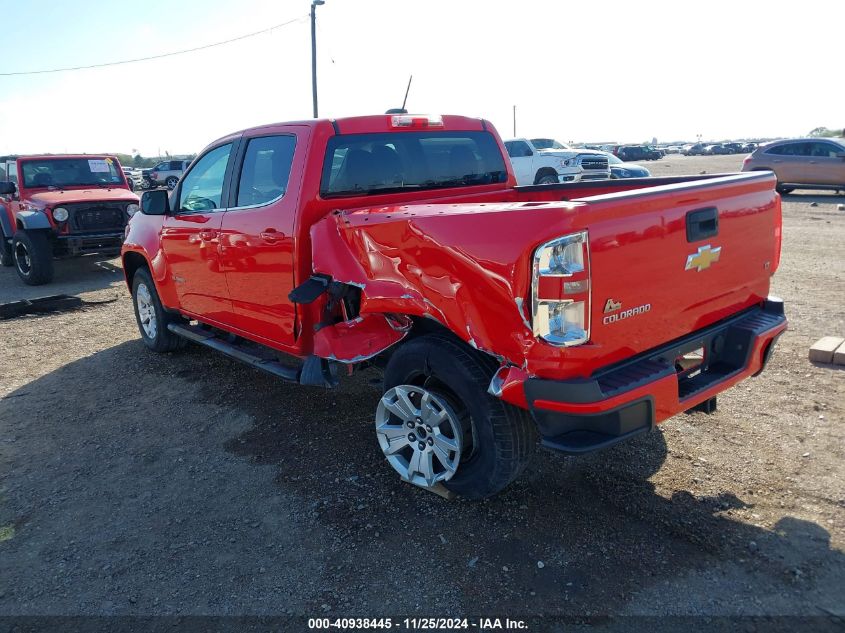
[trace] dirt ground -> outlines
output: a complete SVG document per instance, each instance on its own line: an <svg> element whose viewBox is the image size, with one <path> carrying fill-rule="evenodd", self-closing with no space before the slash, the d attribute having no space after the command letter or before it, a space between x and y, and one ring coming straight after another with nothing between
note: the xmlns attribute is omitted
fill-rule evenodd
<svg viewBox="0 0 845 633"><path fill-rule="evenodd" d="M845 196L801 192L784 197L784 256L772 292L785 298L790 324L767 371L719 397L719 411L677 416L650 435L611 450L576 459L541 451L524 476L501 495L487 502L448 501L400 482L383 460L372 429L372 415L379 396L372 373L359 374L334 392L290 386L198 347L158 357L141 345L117 260L84 259L60 264L54 285L32 289L20 284L11 269L0 269L0 302L58 292L79 293L88 300L116 300L74 312L0 322L0 614L156 614L439 615L628 614L845 616L845 369L810 364L807 347L822 335L845 335L845 212L836 210ZM655 175L737 171L742 157L671 157L647 165Z"/></svg>

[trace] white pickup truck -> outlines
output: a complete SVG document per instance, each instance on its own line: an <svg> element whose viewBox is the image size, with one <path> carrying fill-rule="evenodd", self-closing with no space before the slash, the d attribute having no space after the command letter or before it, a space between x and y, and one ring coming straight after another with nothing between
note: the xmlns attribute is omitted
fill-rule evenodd
<svg viewBox="0 0 845 633"><path fill-rule="evenodd" d="M519 138L505 141L504 143L515 173L518 185L527 185L609 179L611 174L606 156L601 152L583 149L573 148L552 139L540 138L531 139Z"/></svg>

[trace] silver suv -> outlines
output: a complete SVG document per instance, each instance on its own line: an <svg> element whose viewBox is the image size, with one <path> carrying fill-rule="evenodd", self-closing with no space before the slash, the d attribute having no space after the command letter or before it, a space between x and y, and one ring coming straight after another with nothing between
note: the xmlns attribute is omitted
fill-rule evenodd
<svg viewBox="0 0 845 633"><path fill-rule="evenodd" d="M149 174L150 187L154 187L162 185L166 185L168 189L174 189L180 178L191 162L190 160L170 160L168 161L162 161L152 168Z"/></svg>

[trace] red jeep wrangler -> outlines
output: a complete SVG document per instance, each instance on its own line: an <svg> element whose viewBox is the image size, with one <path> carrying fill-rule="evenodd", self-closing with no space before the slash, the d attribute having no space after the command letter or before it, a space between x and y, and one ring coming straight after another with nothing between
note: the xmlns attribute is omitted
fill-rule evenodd
<svg viewBox="0 0 845 633"><path fill-rule="evenodd" d="M119 252L128 218L139 209L137 196L132 193L117 159L110 156L88 155L32 155L0 158L0 193L0 263L5 266L14 265L20 278L28 285L47 284L53 277L53 258L89 254L115 254Z"/></svg>
<svg viewBox="0 0 845 633"><path fill-rule="evenodd" d="M123 264L143 342L154 351L172 351L186 340L205 345L289 381L324 387L336 385L339 366L375 365L384 369L383 396L375 408L375 434L388 462L404 479L424 487L440 485L472 499L493 495L514 480L527 463L539 435L544 446L574 455L605 447L647 431L676 413L713 402L717 393L762 370L786 324L781 300L768 297L770 278L779 265L781 227L780 203L772 173L615 180L517 187L501 141L488 121L452 116L387 115L269 125L225 136L200 153L175 190L144 193L141 213L131 218L123 248Z"/></svg>

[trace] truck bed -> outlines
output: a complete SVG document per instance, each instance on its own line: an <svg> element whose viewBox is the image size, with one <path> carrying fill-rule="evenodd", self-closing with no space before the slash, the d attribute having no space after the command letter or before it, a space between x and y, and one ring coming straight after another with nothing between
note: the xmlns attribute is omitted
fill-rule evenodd
<svg viewBox="0 0 845 633"><path fill-rule="evenodd" d="M534 375L556 378L591 375L598 368L621 361L762 303L768 295L769 279L779 260L780 205L772 174L763 172L702 177L630 180L523 187L476 195L444 198L412 204L354 209L324 219L312 229L316 272L345 272L350 281L363 287L361 312L403 311L410 315L434 318L480 349L495 349L499 355ZM590 258L590 340L584 345L562 348L538 341L530 327L532 296L530 262L537 247L556 237L587 229ZM690 218L710 217L691 226Z"/></svg>

